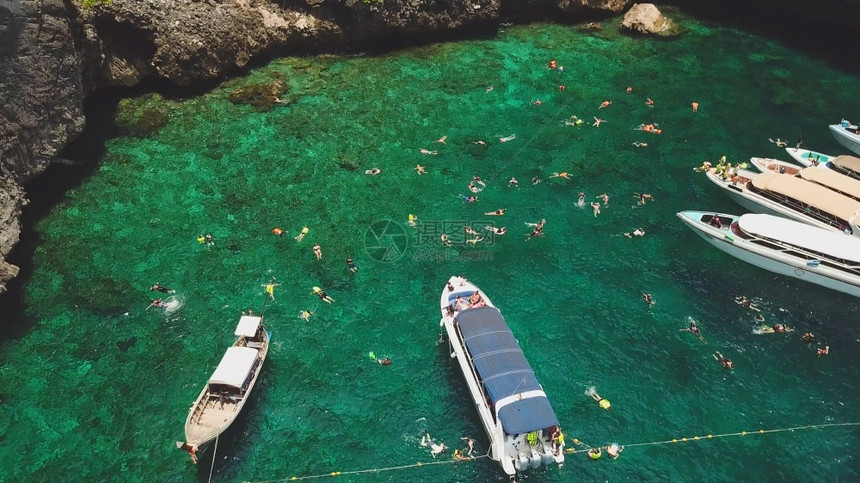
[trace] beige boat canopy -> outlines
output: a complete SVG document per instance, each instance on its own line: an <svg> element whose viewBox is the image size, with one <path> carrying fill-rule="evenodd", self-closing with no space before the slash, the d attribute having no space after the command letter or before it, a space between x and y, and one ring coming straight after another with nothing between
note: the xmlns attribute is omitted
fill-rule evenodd
<svg viewBox="0 0 860 483"><path fill-rule="evenodd" d="M772 192L798 201L846 221L850 221L860 209L860 202L842 195L822 186L799 178L769 172L757 175L751 182L754 187L759 190Z"/></svg>
<svg viewBox="0 0 860 483"><path fill-rule="evenodd" d="M860 158L852 156L845 155L841 155L832 159L831 162L837 166L846 170L854 172L860 174Z"/></svg>
<svg viewBox="0 0 860 483"><path fill-rule="evenodd" d="M215 371L209 379L209 384L217 384L229 386L241 389L253 369L258 353L257 349L246 347L234 347L228 347L228 349Z"/></svg>
<svg viewBox="0 0 860 483"><path fill-rule="evenodd" d="M254 337L257 333L259 326L261 325L262 317L254 316L242 316L236 329L234 334L239 337Z"/></svg>
<svg viewBox="0 0 860 483"><path fill-rule="evenodd" d="M860 199L860 180L852 178L829 169L823 169L816 167L811 167L800 170L800 174L803 179L829 188L856 199Z"/></svg>

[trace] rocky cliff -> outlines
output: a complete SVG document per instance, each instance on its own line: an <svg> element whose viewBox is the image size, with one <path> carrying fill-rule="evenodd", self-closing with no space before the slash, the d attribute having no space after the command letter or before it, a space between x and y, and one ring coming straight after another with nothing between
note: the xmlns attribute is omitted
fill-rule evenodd
<svg viewBox="0 0 860 483"><path fill-rule="evenodd" d="M70 140L80 134L84 126L83 97L109 85L133 85L148 77L161 78L182 85L218 78L244 67L255 58L288 54L352 49L384 44L389 40L438 40L457 32L491 31L498 25L501 15L535 16L540 15L590 15L621 12L630 6L631 0L409 0L407 0L0 0L0 201L0 292L18 269L4 262L20 234L20 211L26 202L21 185L43 171ZM843 19L842 25L854 25L860 0L833 0L819 10L817 18ZM745 16L745 9L759 6L766 10L778 0L717 0L707 3L711 13ZM781 16L793 8L799 25L811 17L807 2L779 0ZM678 5L692 7L703 2L674 1Z"/></svg>

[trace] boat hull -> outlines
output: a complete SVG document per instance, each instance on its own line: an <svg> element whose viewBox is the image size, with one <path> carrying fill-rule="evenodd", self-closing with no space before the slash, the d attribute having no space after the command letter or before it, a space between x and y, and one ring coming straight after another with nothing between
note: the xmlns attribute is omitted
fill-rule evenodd
<svg viewBox="0 0 860 483"><path fill-rule="evenodd" d="M203 389L189 411L185 426L186 443L196 448L198 452L202 451L214 440L230 427L236 419L249 399L264 364L268 350L270 338L270 333L264 331L265 339L259 348L259 363L242 398L236 402L227 402L219 407L219 403L209 397L208 383ZM197 411L206 411L207 409L216 414L207 415L205 423L201 424L192 422L193 417ZM234 346L238 344L238 339Z"/></svg>
<svg viewBox="0 0 860 483"><path fill-rule="evenodd" d="M689 211L678 213L678 217L698 235L712 245L724 252L748 263L768 271L818 285L860 298L860 276L854 281L847 280L848 277L835 270L824 265L811 266L808 262L784 255L779 251L765 248L743 239L736 235L731 233L730 229L717 229L700 221L702 215L709 214L704 212ZM736 215L721 214L721 216L730 217L737 219Z"/></svg>
<svg viewBox="0 0 860 483"><path fill-rule="evenodd" d="M838 143L855 154L860 154L860 135L848 132L845 128L838 124L828 126L830 127L831 132Z"/></svg>
<svg viewBox="0 0 860 483"><path fill-rule="evenodd" d="M746 190L739 184L735 184L721 180L716 174L709 172L707 174L708 179L723 190L732 200L752 212L785 217L834 232L841 232L838 229L828 224L807 216L803 213L785 207L777 203L758 195L753 194Z"/></svg>

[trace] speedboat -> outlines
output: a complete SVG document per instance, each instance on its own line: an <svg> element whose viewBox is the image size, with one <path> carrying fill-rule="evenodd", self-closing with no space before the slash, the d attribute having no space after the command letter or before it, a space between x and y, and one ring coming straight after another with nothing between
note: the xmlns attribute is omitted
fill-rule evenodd
<svg viewBox="0 0 860 483"><path fill-rule="evenodd" d="M229 348L190 409L185 424L186 443L181 447L193 454L204 449L206 445L216 438L232 424L249 398L266 357L269 346L270 336L263 324L263 316L242 315L235 331L238 340Z"/></svg>
<svg viewBox="0 0 860 483"><path fill-rule="evenodd" d="M554 463L561 467L564 461L563 438L553 439L561 434L558 421L548 399L511 330L500 313L483 291L462 277L455 276L450 278L441 295L440 304L442 317L440 324L447 333L452 358L457 360L491 444L489 456L500 464L505 473L513 479L517 472Z"/></svg>
<svg viewBox="0 0 860 483"><path fill-rule="evenodd" d="M751 158L751 163L762 172L768 172L798 177L805 180L822 186L852 199L860 201L860 179L855 179L830 169L827 164L820 164L815 167L800 168L790 163L764 158Z"/></svg>
<svg viewBox="0 0 860 483"><path fill-rule="evenodd" d="M853 156L841 155L832 159L829 164L833 170L856 179L860 179L860 158L855 157Z"/></svg>
<svg viewBox="0 0 860 483"><path fill-rule="evenodd" d="M829 129L839 144L856 154L860 154L860 127L853 125L848 121L843 119L840 124L829 125Z"/></svg>
<svg viewBox="0 0 860 483"><path fill-rule="evenodd" d="M851 234L860 238L860 228L857 224L860 220L860 201L847 197L821 185L793 176L785 176L774 172L757 173L741 169L729 175L717 172L717 168L711 168L706 171L707 178L724 191L731 199L753 212L787 217L827 230ZM815 169L821 173L829 171Z"/></svg>
<svg viewBox="0 0 860 483"><path fill-rule="evenodd" d="M676 214L681 220L712 245L735 257L769 271L792 277L855 296L860 298L860 239L843 235L795 221L767 214L746 214L741 216L721 213L696 211L684 211Z"/></svg>
<svg viewBox="0 0 860 483"><path fill-rule="evenodd" d="M789 147L785 149L791 157L799 163L806 167L829 163L834 157L826 154L806 149L794 148Z"/></svg>

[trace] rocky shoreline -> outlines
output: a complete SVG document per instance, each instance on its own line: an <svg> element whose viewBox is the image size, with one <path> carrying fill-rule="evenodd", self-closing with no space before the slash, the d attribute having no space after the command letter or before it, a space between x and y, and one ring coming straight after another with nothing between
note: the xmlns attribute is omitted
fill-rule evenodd
<svg viewBox="0 0 860 483"><path fill-rule="evenodd" d="M21 211L27 202L22 185L45 171L67 144L81 134L86 123L83 100L107 86L133 86L148 78L160 78L180 86L224 77L247 66L251 61L283 55L322 52L343 52L385 42L394 46L408 40L441 40L456 35L495 30L508 16L591 19L622 12L633 6L633 0L417 0L101 0L0 0L0 140L0 293L5 292L5 283L16 276L19 268L4 261L19 239ZM849 25L853 18L838 9L858 7L858 0L835 0L826 14ZM648 22L665 31L665 20L649 8L646 19L630 20L628 28L648 31ZM775 3L770 0L758 0L742 7L733 7L737 2L724 2L731 8L764 8ZM808 9L806 2L780 2L780 9Z"/></svg>

